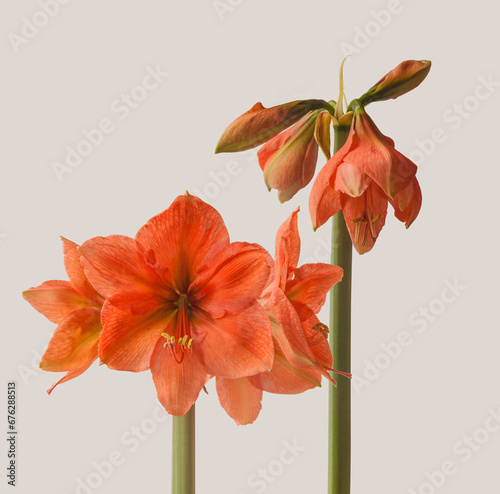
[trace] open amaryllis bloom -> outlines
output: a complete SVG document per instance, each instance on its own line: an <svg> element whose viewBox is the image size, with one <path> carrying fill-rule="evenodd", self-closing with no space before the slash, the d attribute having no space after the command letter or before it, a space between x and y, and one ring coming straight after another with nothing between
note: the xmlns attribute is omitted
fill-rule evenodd
<svg viewBox="0 0 500 494"><path fill-rule="evenodd" d="M92 287L86 277L80 262L80 256L76 244L62 237L65 269L71 281L57 280L46 281L37 287L31 288L23 292L23 297L39 312L58 325L41 360L40 366L43 370L68 373L48 390L49 395L57 385L81 375L97 359L99 335L102 329L100 319L101 308L104 301L103 297Z"/></svg>
<svg viewBox="0 0 500 494"><path fill-rule="evenodd" d="M393 205L396 217L405 223L408 228L418 214L422 200L420 188L415 177L417 169L416 165L396 150L393 141L381 133L361 105L354 110L354 117L348 138L345 144L327 163L315 180L310 197L310 211L314 229L318 228L342 208L353 244L357 251L362 254L371 250L385 222L389 202Z"/></svg>
<svg viewBox="0 0 500 494"><path fill-rule="evenodd" d="M106 297L102 315L103 330L100 337L99 357L109 368L136 372L150 369L160 401L168 412L174 415L182 415L188 412L205 384L213 376L239 378L270 370L273 363L273 349L270 323L265 311L257 301L268 280L272 266L272 259L260 245L244 243L230 243L228 233L219 212L196 197L188 195L178 197L168 209L153 218L141 228L134 239L124 236L97 237L86 242L80 248L85 273L94 287Z"/></svg>
<svg viewBox="0 0 500 494"><path fill-rule="evenodd" d="M274 348L274 363L271 372L264 372L247 378L235 379L216 378L217 390L220 402L228 414L239 424L252 423L260 413L263 391L284 394L297 394L321 385L322 375L334 382L329 373L332 369L332 356L328 341L328 328L320 322L316 315L324 304L328 292L342 277L342 269L328 264L307 264L297 268L300 252L300 238L298 233L297 218L298 211L295 211L278 230L275 249L275 275L264 291L259 301L266 310L271 322Z"/></svg>

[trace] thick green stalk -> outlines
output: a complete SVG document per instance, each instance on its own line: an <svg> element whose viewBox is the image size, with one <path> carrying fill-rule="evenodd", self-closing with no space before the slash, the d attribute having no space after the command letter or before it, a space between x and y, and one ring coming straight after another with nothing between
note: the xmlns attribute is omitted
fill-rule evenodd
<svg viewBox="0 0 500 494"><path fill-rule="evenodd" d="M172 494L195 494L195 405L193 405L189 412L183 416L173 417L172 452Z"/></svg>
<svg viewBox="0 0 500 494"><path fill-rule="evenodd" d="M333 287L331 292L330 309L330 343L332 350L335 370L351 373L351 286L352 264L352 244L342 211L333 216L332 231L332 247L331 260L332 264L342 267L344 272L342 281ZM330 384L329 395L329 471L328 494L350 494L351 440L351 380L341 375L333 376L337 381L337 388ZM334 152L338 151L346 141L349 131L349 127L335 127Z"/></svg>

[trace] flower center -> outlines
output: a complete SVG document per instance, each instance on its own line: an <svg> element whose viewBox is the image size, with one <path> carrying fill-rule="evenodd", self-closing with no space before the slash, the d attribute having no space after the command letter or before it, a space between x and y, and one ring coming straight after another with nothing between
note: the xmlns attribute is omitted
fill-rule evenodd
<svg viewBox="0 0 500 494"><path fill-rule="evenodd" d="M162 333L162 335L166 340L163 346L168 348L177 363L181 363L187 350L191 349L195 339L191 335L191 330L188 311L189 303L186 295L181 294L176 304L178 306L175 324L174 323L175 334L171 335L168 333Z"/></svg>

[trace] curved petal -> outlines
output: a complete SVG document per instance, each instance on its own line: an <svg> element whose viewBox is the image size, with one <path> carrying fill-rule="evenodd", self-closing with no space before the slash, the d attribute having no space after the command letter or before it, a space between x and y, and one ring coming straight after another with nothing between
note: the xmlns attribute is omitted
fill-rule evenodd
<svg viewBox="0 0 500 494"><path fill-rule="evenodd" d="M361 197L357 198L352 198L348 196L344 196L345 200L343 210L347 225L353 245L359 254L364 254L372 249L379 234L385 223L388 201L387 197L383 192L376 184L372 183Z"/></svg>
<svg viewBox="0 0 500 494"><path fill-rule="evenodd" d="M101 317L103 328L101 333L98 351L100 360L111 369L138 372L149 369L150 359L158 340L164 341L161 335L173 317L162 309L147 315L131 315L116 308L108 302L104 303Z"/></svg>
<svg viewBox="0 0 500 494"><path fill-rule="evenodd" d="M301 244L298 228L298 216L299 208L297 208L285 221L280 227L276 235L275 246L275 258L278 259L280 250L286 247L287 253L287 257L288 263L286 271L288 275L288 268L295 269L299 261ZM286 239L287 241L285 245L280 239ZM280 267L276 265L276 271L280 271Z"/></svg>
<svg viewBox="0 0 500 494"><path fill-rule="evenodd" d="M57 327L41 360L40 367L44 370L57 372L86 370L97 358L97 349L100 332L102 328L100 321L100 312L97 308L88 307L71 312Z"/></svg>
<svg viewBox="0 0 500 494"><path fill-rule="evenodd" d="M104 299L92 286L87 279L80 261L81 254L78 250L79 245L63 237L61 239L63 244L64 262L65 268L73 287L89 300L102 306Z"/></svg>
<svg viewBox="0 0 500 494"><path fill-rule="evenodd" d="M93 287L106 298L108 302L124 311L134 314L146 314L155 310L173 297L168 271L160 266L156 266L154 253L146 251L144 247L135 240L129 237L117 235L106 237L96 237L85 242L79 249L82 256L81 261L86 275Z"/></svg>
<svg viewBox="0 0 500 494"><path fill-rule="evenodd" d="M79 376L85 372L92 363L92 361L87 367L83 367L79 369L71 371L70 371L58 381L51 386L46 392L50 395L55 388L59 385L63 383L73 379Z"/></svg>
<svg viewBox="0 0 500 494"><path fill-rule="evenodd" d="M255 388L247 378L231 379L216 377L216 387L219 400L221 405L231 418L235 421L237 425L245 425L253 423L257 418L262 408L262 390Z"/></svg>
<svg viewBox="0 0 500 494"><path fill-rule="evenodd" d="M416 177L411 184L399 194L396 197L394 201L390 200L391 203L394 208L395 215L400 221L404 222L407 229L417 217L421 207L422 201L422 196L419 184Z"/></svg>
<svg viewBox="0 0 500 494"><path fill-rule="evenodd" d="M332 265L320 263L314 264L306 264L302 266L294 271L294 278L288 281L285 293L288 298L292 303L298 302L307 306L316 314L324 304L329 291L334 285L342 280L343 274L342 268Z"/></svg>
<svg viewBox="0 0 500 494"><path fill-rule="evenodd" d="M150 364L152 375L157 391L158 398L168 413L177 416L185 415L190 409L196 400L202 388L208 381L210 377L191 351L186 352L183 359L180 363L175 360L168 348L163 347L164 341L159 340L156 345L152 355Z"/></svg>
<svg viewBox="0 0 500 494"><path fill-rule="evenodd" d="M274 353L269 319L263 308L256 302L238 315L228 315L219 319L214 319L207 314L197 310L193 310L191 318L192 330L196 335L192 349L194 354L202 363L209 374L219 377L238 378L255 374L270 369L272 365Z"/></svg>
<svg viewBox="0 0 500 494"><path fill-rule="evenodd" d="M314 176L318 154L318 145L314 138L314 130L316 118L316 112L312 112L304 117L291 128L264 146L259 152L259 161L264 170L264 178L268 189L277 189L279 193L279 201L284 202L292 198L296 192L307 185Z"/></svg>
<svg viewBox="0 0 500 494"><path fill-rule="evenodd" d="M219 318L225 315L232 315L237 314L253 304L260 296L268 281L272 263L272 259L266 250L259 245L237 242L229 245L224 251L220 253L217 260L211 268L203 271L189 288L188 293L189 300L196 306L209 313L215 318Z"/></svg>
<svg viewBox="0 0 500 494"><path fill-rule="evenodd" d="M354 115L353 128L355 135L355 141L345 161L353 164L374 180L387 196L392 198L410 184L416 173L417 169L416 165L400 153L395 150L392 140L383 135L369 116L364 110L360 109Z"/></svg>
<svg viewBox="0 0 500 494"><path fill-rule="evenodd" d="M221 216L215 209L194 196L186 195L177 197L169 208L151 219L138 232L135 239L146 248L153 251L159 264L168 268L172 274L176 289L181 293L186 293L189 286L195 279L198 271L202 265L210 262L225 248L229 245L229 236Z"/></svg>
<svg viewBox="0 0 500 494"><path fill-rule="evenodd" d="M314 358L311 352L302 328L300 318L292 304L281 290L277 289L272 292L272 294L261 301L271 320L272 334L275 341L280 347L285 357L296 367L301 368L310 365L314 362Z"/></svg>
<svg viewBox="0 0 500 494"><path fill-rule="evenodd" d="M338 158L339 154L343 148L331 158L320 171L314 182L309 199L309 209L314 231L321 226L342 208L340 197L340 192L333 189L330 185L330 181L334 179L337 168L341 162Z"/></svg>
<svg viewBox="0 0 500 494"><path fill-rule="evenodd" d="M338 190L352 197L358 197L364 193L366 189L373 180L364 173L356 166L349 163L344 162L340 164L337 170L335 178L334 189Z"/></svg>
<svg viewBox="0 0 500 494"><path fill-rule="evenodd" d="M266 372L247 378L257 388L268 392L280 394L298 394L315 387L321 386L321 373L313 366L305 367L300 369L294 368L277 347L275 354L273 367L271 372Z"/></svg>
<svg viewBox="0 0 500 494"><path fill-rule="evenodd" d="M59 280L51 280L43 283L40 286L31 288L23 292L23 297L39 312L52 322L58 324L62 322L67 315L76 310L95 305L84 297L81 293L76 290L69 281Z"/></svg>

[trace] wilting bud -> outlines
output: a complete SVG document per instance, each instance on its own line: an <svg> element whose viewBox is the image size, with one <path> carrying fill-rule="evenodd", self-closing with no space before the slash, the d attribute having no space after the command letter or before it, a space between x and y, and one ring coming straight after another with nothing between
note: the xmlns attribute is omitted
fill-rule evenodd
<svg viewBox="0 0 500 494"><path fill-rule="evenodd" d="M431 61L422 60L424 61L409 60L401 63L382 78L359 99L363 107L372 102L394 99L414 89L425 79L431 68Z"/></svg>
<svg viewBox="0 0 500 494"><path fill-rule="evenodd" d="M216 153L227 152L235 152L247 150L260 145L274 137L287 128L295 123L310 111L330 107L324 100L302 100L276 106L270 108L266 108L260 103L255 104L251 109L239 117L228 126L223 133L216 147Z"/></svg>

